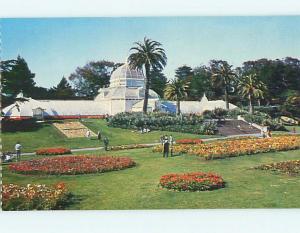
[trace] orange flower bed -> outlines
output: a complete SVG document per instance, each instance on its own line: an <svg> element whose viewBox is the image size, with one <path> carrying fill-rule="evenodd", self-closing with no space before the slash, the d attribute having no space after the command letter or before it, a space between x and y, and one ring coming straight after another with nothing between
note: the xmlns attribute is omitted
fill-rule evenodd
<svg viewBox="0 0 300 233"><path fill-rule="evenodd" d="M40 149L36 151L36 155L58 155L67 154L71 154L71 150L67 148L42 148L44 149Z"/></svg>
<svg viewBox="0 0 300 233"><path fill-rule="evenodd" d="M177 142L175 143L180 144L200 144L204 142L200 139L179 139L175 141Z"/></svg>
<svg viewBox="0 0 300 233"><path fill-rule="evenodd" d="M41 210L62 209L68 196L68 192L66 188L64 183L59 183L53 186L29 184L26 186L21 186L13 184L4 184L2 187L2 210Z"/></svg>
<svg viewBox="0 0 300 233"><path fill-rule="evenodd" d="M265 164L255 167L255 169L266 170L270 170L272 171L284 173L290 175L296 175L300 173L300 160L293 160L289 161L284 161L275 163Z"/></svg>
<svg viewBox="0 0 300 233"><path fill-rule="evenodd" d="M185 153L193 155L197 155L206 159L217 159L229 157L235 157L237 156L276 151L283 151L296 149L300 149L300 136L281 136L269 138L250 138L234 140L220 140L208 143L199 144L193 145L184 144L180 145L174 145L173 149L173 153ZM158 146L153 148L153 152L162 152L162 146Z"/></svg>
<svg viewBox="0 0 300 233"><path fill-rule="evenodd" d="M161 177L160 182L159 182L161 187L171 190L182 191L201 191L212 190L221 188L225 187L225 183L222 177L213 173L195 172L191 173L179 174L168 174Z"/></svg>

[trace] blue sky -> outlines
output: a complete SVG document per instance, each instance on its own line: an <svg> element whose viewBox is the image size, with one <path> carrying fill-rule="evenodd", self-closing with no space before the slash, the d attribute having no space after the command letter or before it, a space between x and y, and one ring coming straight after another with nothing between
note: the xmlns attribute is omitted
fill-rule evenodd
<svg viewBox="0 0 300 233"><path fill-rule="evenodd" d="M25 58L30 68L36 75L35 81L39 86L50 87L56 85L63 76L68 77L78 66L82 66L89 61L106 59L116 62L124 62L134 41L141 41L145 35L162 43L168 58L168 64L164 71L168 78L173 78L175 69L184 64L194 67L203 64L207 64L210 59L223 59L237 67L244 61L262 58L282 58L288 56L300 58L300 16L289 16L257 17L177 17L121 18L65 18L1 19L2 45L2 60L11 59L19 55Z"/></svg>

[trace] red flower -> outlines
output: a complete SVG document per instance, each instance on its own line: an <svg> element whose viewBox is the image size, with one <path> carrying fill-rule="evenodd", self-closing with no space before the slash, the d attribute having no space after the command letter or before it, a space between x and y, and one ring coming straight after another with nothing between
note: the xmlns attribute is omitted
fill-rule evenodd
<svg viewBox="0 0 300 233"><path fill-rule="evenodd" d="M161 177L160 181L160 185L164 188L181 191L200 191L211 190L225 187L225 183L221 176L217 175L213 173L195 172L191 173L179 174L168 174Z"/></svg>
<svg viewBox="0 0 300 233"><path fill-rule="evenodd" d="M179 139L175 141L177 142L175 143L180 144L200 144L204 142L200 139Z"/></svg>
<svg viewBox="0 0 300 233"><path fill-rule="evenodd" d="M67 156L47 158L32 160L24 161L10 164L9 167L10 170L18 173L27 174L54 174L58 175L61 174L70 175L92 173L103 172L115 170L119 170L134 166L135 166L135 162L131 158L125 157L114 157L94 156L90 156L81 155L77 156Z"/></svg>
<svg viewBox="0 0 300 233"><path fill-rule="evenodd" d="M44 149L40 149L36 151L36 154L39 155L56 155L67 154L71 154L71 150L67 148L42 148Z"/></svg>

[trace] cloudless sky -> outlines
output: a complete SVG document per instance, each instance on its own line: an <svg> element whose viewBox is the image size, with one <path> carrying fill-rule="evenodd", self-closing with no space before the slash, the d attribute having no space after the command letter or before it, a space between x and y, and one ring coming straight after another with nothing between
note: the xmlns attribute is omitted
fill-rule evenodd
<svg viewBox="0 0 300 233"><path fill-rule="evenodd" d="M79 66L85 65L88 61L105 59L116 62L124 62L130 52L129 50L135 41L140 41L146 36L162 43L168 58L168 63L164 71L168 78L173 78L175 69L180 66L185 64L193 67L208 63L212 59L223 59L236 66L241 65L243 61L265 58L275 59L288 56L300 58L300 16L285 16L263 17L167 17L125 18L57 18L9 19L1 19L2 47L2 60L15 58L19 55L25 58L32 72L36 74L35 80L38 86L50 87L56 85L63 76L67 77Z"/></svg>

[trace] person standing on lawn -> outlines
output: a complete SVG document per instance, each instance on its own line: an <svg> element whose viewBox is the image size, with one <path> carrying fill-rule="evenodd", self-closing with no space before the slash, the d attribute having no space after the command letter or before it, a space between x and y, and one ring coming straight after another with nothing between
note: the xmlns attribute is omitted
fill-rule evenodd
<svg viewBox="0 0 300 233"><path fill-rule="evenodd" d="M103 140L105 151L108 151L109 139L105 136Z"/></svg>
<svg viewBox="0 0 300 233"><path fill-rule="evenodd" d="M17 163L19 161L21 161L21 154L22 144L21 146L20 142L17 142L15 146L16 155L16 159Z"/></svg>
<svg viewBox="0 0 300 233"><path fill-rule="evenodd" d="M87 138L90 139L91 133L89 130L87 130L86 135Z"/></svg>
<svg viewBox="0 0 300 233"><path fill-rule="evenodd" d="M174 139L172 135L170 135L169 138L170 147L171 153L171 158L173 155L173 149Z"/></svg>
<svg viewBox="0 0 300 233"><path fill-rule="evenodd" d="M169 152L169 144L168 137L167 134L164 138L163 149L163 156L164 158L168 158Z"/></svg>

